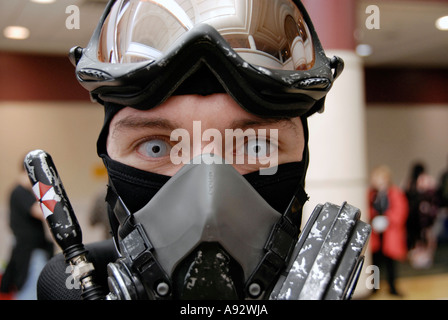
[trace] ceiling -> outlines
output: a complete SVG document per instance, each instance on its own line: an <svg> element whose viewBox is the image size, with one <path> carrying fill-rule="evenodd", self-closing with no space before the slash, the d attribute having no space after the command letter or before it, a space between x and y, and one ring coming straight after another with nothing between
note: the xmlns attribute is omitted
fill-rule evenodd
<svg viewBox="0 0 448 320"><path fill-rule="evenodd" d="M76 45L85 46L97 24L107 2L107 0L57 0L53 3L47 4L41 4L35 3L30 0L0 0L0 50L27 52L64 54L68 53L69 49ZM18 25L27 27L30 31L30 37L25 40L14 40L8 39L3 36L3 29L10 25ZM66 8L72 5L78 6L80 13L80 24L79 29L66 29L66 22L72 12L66 13Z"/></svg>
<svg viewBox="0 0 448 320"><path fill-rule="evenodd" d="M448 0L358 0L358 28L355 34L359 43L365 43L372 46L373 52L371 56L365 58L365 65L376 66L403 66L448 67L448 31L440 31L435 28L435 20L442 15L448 15ZM51 4L40 4L34 3L29 0L0 0L0 50L24 52L66 54L70 48L76 45L85 46L102 13L107 0L58 0ZM3 29L9 25L21 25L30 29L30 37L25 40L11 40L3 37ZM365 20L369 16L365 11L368 5L377 5L380 10L380 29L368 30L365 26ZM80 29L66 29L66 21L70 14L66 12L66 8L71 5L76 5L80 10Z"/></svg>
<svg viewBox="0 0 448 320"><path fill-rule="evenodd" d="M371 56L365 58L365 64L370 65L405 66L448 67L448 31L440 31L435 26L435 22L439 17L448 15L448 1L444 0L405 1L401 0L360 0L358 7L358 30L356 34L358 42L371 45L373 52ZM365 25L365 20L369 15L364 12L369 5L377 5L380 10L380 29L368 30Z"/></svg>

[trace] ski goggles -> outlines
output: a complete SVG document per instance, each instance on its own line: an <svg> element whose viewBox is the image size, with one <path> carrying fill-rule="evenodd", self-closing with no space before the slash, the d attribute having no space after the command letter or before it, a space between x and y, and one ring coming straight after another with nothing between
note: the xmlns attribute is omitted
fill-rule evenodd
<svg viewBox="0 0 448 320"><path fill-rule="evenodd" d="M300 116L322 109L325 97L333 82L343 69L343 62L339 57L328 58L324 52L309 17L300 1L286 0L189 0L111 0L108 5L86 49L75 47L70 52L71 61L75 64L78 81L90 92L93 99L101 103L108 102L144 110L155 107L173 94L180 85L193 74L205 66L224 88L245 110L260 116Z"/></svg>

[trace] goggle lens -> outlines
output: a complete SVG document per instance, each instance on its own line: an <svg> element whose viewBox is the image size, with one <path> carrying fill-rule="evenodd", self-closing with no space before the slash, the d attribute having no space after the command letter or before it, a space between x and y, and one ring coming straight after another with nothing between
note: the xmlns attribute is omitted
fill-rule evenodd
<svg viewBox="0 0 448 320"><path fill-rule="evenodd" d="M160 59L181 36L199 24L204 23L214 27L241 58L251 64L278 70L308 70L312 68L315 62L315 52L310 31L301 13L292 0L204 0L120 0L114 4L104 22L100 36L98 57L100 62L115 63L131 63L145 61L152 62Z"/></svg>

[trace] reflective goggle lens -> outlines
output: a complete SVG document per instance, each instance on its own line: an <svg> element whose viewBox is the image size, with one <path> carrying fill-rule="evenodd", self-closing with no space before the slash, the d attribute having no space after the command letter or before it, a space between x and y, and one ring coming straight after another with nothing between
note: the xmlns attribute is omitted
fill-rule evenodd
<svg viewBox="0 0 448 320"><path fill-rule="evenodd" d="M312 38L308 27L296 5L290 0L202 0L120 0L113 5L109 14L105 20L101 32L100 37L98 57L101 62L118 63L128 63L144 61L155 61L163 57L176 40L198 24L205 23L215 28L233 49L248 63L272 69L287 70L308 70L313 67L315 60L315 54Z"/></svg>

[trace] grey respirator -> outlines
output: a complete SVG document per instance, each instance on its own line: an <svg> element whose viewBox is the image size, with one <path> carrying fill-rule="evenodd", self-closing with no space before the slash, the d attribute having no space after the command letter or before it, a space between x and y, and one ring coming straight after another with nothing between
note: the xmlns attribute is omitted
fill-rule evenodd
<svg viewBox="0 0 448 320"><path fill-rule="evenodd" d="M148 204L133 214L129 213L118 197L113 210L120 221L118 242L122 256L118 261L109 265L109 287L112 293L108 297L115 299L247 299L349 299L352 295L363 264L365 247L370 234L370 226L360 220L360 210L346 203L339 206L329 203L317 206L299 237L299 225L296 221L301 215L301 210L306 197L303 190L299 187L284 214L274 210L249 182L229 164L187 164L164 185Z"/></svg>
<svg viewBox="0 0 448 320"><path fill-rule="evenodd" d="M112 278L110 282L115 297L122 299L162 298L189 299L230 299L259 298L270 292L280 271L284 268L298 237L298 227L288 219L298 202L294 200L284 215L277 212L260 196L247 180L230 165L226 164L187 164L160 189L148 204L132 215L118 197L115 203L114 212L120 222L119 235L119 244L122 258L116 263L108 267ZM269 279L264 275L267 269L273 277ZM139 270L140 275L136 277L133 270ZM130 290L128 285L122 285L134 282Z"/></svg>

